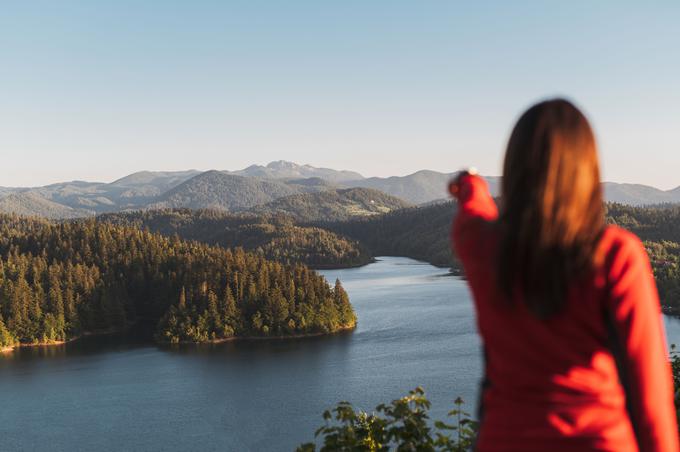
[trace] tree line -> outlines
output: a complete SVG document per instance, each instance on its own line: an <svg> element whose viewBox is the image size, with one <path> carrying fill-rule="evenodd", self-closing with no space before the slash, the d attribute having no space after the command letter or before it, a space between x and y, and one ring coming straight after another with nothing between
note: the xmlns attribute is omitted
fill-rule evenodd
<svg viewBox="0 0 680 452"><path fill-rule="evenodd" d="M227 248L241 247L268 259L288 264L300 263L316 268L337 268L363 265L372 261L372 256L367 249L356 241L319 227L298 225L289 215L281 214L256 215L252 214L234 214L216 210L162 209L160 210L142 211L100 215L100 220L150 230L168 236L177 235L183 239L194 240Z"/></svg>
<svg viewBox="0 0 680 452"><path fill-rule="evenodd" d="M449 201L425 206L405 208L393 211L385 214L366 217L358 217L345 221L328 221L311 223L315 226L327 229L341 235L357 241L374 255L380 255L401 256L426 261L436 266L460 269L460 264L452 254L449 239L450 226L456 211L455 203Z"/></svg>
<svg viewBox="0 0 680 452"><path fill-rule="evenodd" d="M165 236L136 228L92 219L68 222L58 222L0 214L0 347L22 343L46 343L72 339L84 333L124 329L141 319L151 320L156 326L155 337L162 342L205 341L244 336L275 336L327 333L354 326L356 318L346 293L338 281L332 288L321 275L301 264L286 265L237 248L227 249Z"/></svg>

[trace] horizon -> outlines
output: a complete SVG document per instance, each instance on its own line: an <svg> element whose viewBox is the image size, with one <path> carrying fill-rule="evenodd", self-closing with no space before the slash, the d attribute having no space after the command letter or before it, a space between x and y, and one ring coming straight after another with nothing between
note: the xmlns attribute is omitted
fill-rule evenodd
<svg viewBox="0 0 680 452"><path fill-rule="evenodd" d="M199 173L204 173L209 171L234 172L244 170L252 166L256 166L265 167L272 163L282 162L295 164L299 166L308 166L318 169L328 169L338 171L344 171L355 172L359 174L364 178L374 178L405 177L423 171L431 171L446 174L455 172L462 168L450 171L440 171L428 168L417 169L404 174L398 174L387 176L379 176L367 175L350 168L339 168L319 167L305 163L300 163L289 160L281 159L263 163L254 163L238 169L221 169L215 168L201 169L195 168L173 169L142 169L118 176L110 180L78 179L64 180L60 180L40 185L26 186L18 186L0 185L0 188L17 189L31 189L54 185L72 183L93 183L110 184L131 175L147 172L152 173L167 173L195 171ZM667 189L656 186L634 182L627 182L601 179L601 183L633 185L639 185L654 188L666 192L680 188L680 184ZM500 178L500 175L481 174L484 177Z"/></svg>
<svg viewBox="0 0 680 452"><path fill-rule="evenodd" d="M190 5L175 1L153 4L89 2L72 0L58 6L48 2L7 5L0 21L3 60L0 148L8 158L0 171L0 187L36 187L69 180L111 181L144 168L173 171L194 167L234 170L279 159L308 163L313 166L356 171L369 178L405 175L427 168L451 170L474 165L484 174L499 174L505 144L514 121L523 110L539 99L561 96L574 100L590 117L598 138L603 180L648 185L667 191L680 185L674 169L680 162L680 95L674 75L680 72L680 62L672 57L680 40L680 4L621 5L617 2L574 2L556 7L535 2L470 5L447 4L423 5L403 1L320 5L310 1L284 5L263 1L251 3L200 1Z"/></svg>

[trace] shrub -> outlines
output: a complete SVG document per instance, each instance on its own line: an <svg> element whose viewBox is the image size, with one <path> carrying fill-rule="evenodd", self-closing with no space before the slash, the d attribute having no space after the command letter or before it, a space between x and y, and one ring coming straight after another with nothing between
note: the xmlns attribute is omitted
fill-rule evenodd
<svg viewBox="0 0 680 452"><path fill-rule="evenodd" d="M315 436L323 440L320 452L340 451L377 452L393 450L399 451L440 452L462 452L470 449L476 434L477 425L462 408L464 402L460 397L455 400L455 409L447 413L454 418L452 425L441 421L430 422L428 411L431 405L422 388L419 387L409 392L409 395L393 401L389 404L382 404L376 407L374 412L370 414L363 411L356 411L349 402L340 402L334 409L324 412L323 417L326 424L317 430ZM306 443L297 448L297 452L316 452L315 443Z"/></svg>

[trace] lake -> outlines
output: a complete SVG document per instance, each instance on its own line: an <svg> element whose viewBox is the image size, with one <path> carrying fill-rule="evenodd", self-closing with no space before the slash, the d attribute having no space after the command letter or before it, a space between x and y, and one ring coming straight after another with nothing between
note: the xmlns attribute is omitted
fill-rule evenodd
<svg viewBox="0 0 680 452"><path fill-rule="evenodd" d="M473 413L481 364L471 301L465 282L442 269L406 258L387 257L361 268L321 271L331 283L338 277L348 292L359 319L355 332L326 337L269 341L241 341L210 345L159 347L131 333L125 336L91 337L61 346L20 349L0 357L0 450L151 450L292 451L300 443L312 440L315 429L323 424L321 413L343 399L365 409L401 396L421 384L433 402L432 416L443 418L457 396L465 398L467 408ZM669 341L680 344L680 321L666 318Z"/></svg>

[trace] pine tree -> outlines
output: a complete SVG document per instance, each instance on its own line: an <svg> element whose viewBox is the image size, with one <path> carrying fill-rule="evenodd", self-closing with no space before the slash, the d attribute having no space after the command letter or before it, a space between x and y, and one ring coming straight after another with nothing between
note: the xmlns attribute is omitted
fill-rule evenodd
<svg viewBox="0 0 680 452"><path fill-rule="evenodd" d="M15 345L16 341L14 337L6 327L3 320L2 315L0 315L0 348L9 347Z"/></svg>
<svg viewBox="0 0 680 452"><path fill-rule="evenodd" d="M186 291L184 286L182 286L179 297L178 306L180 310L185 310L187 302L186 301Z"/></svg>

